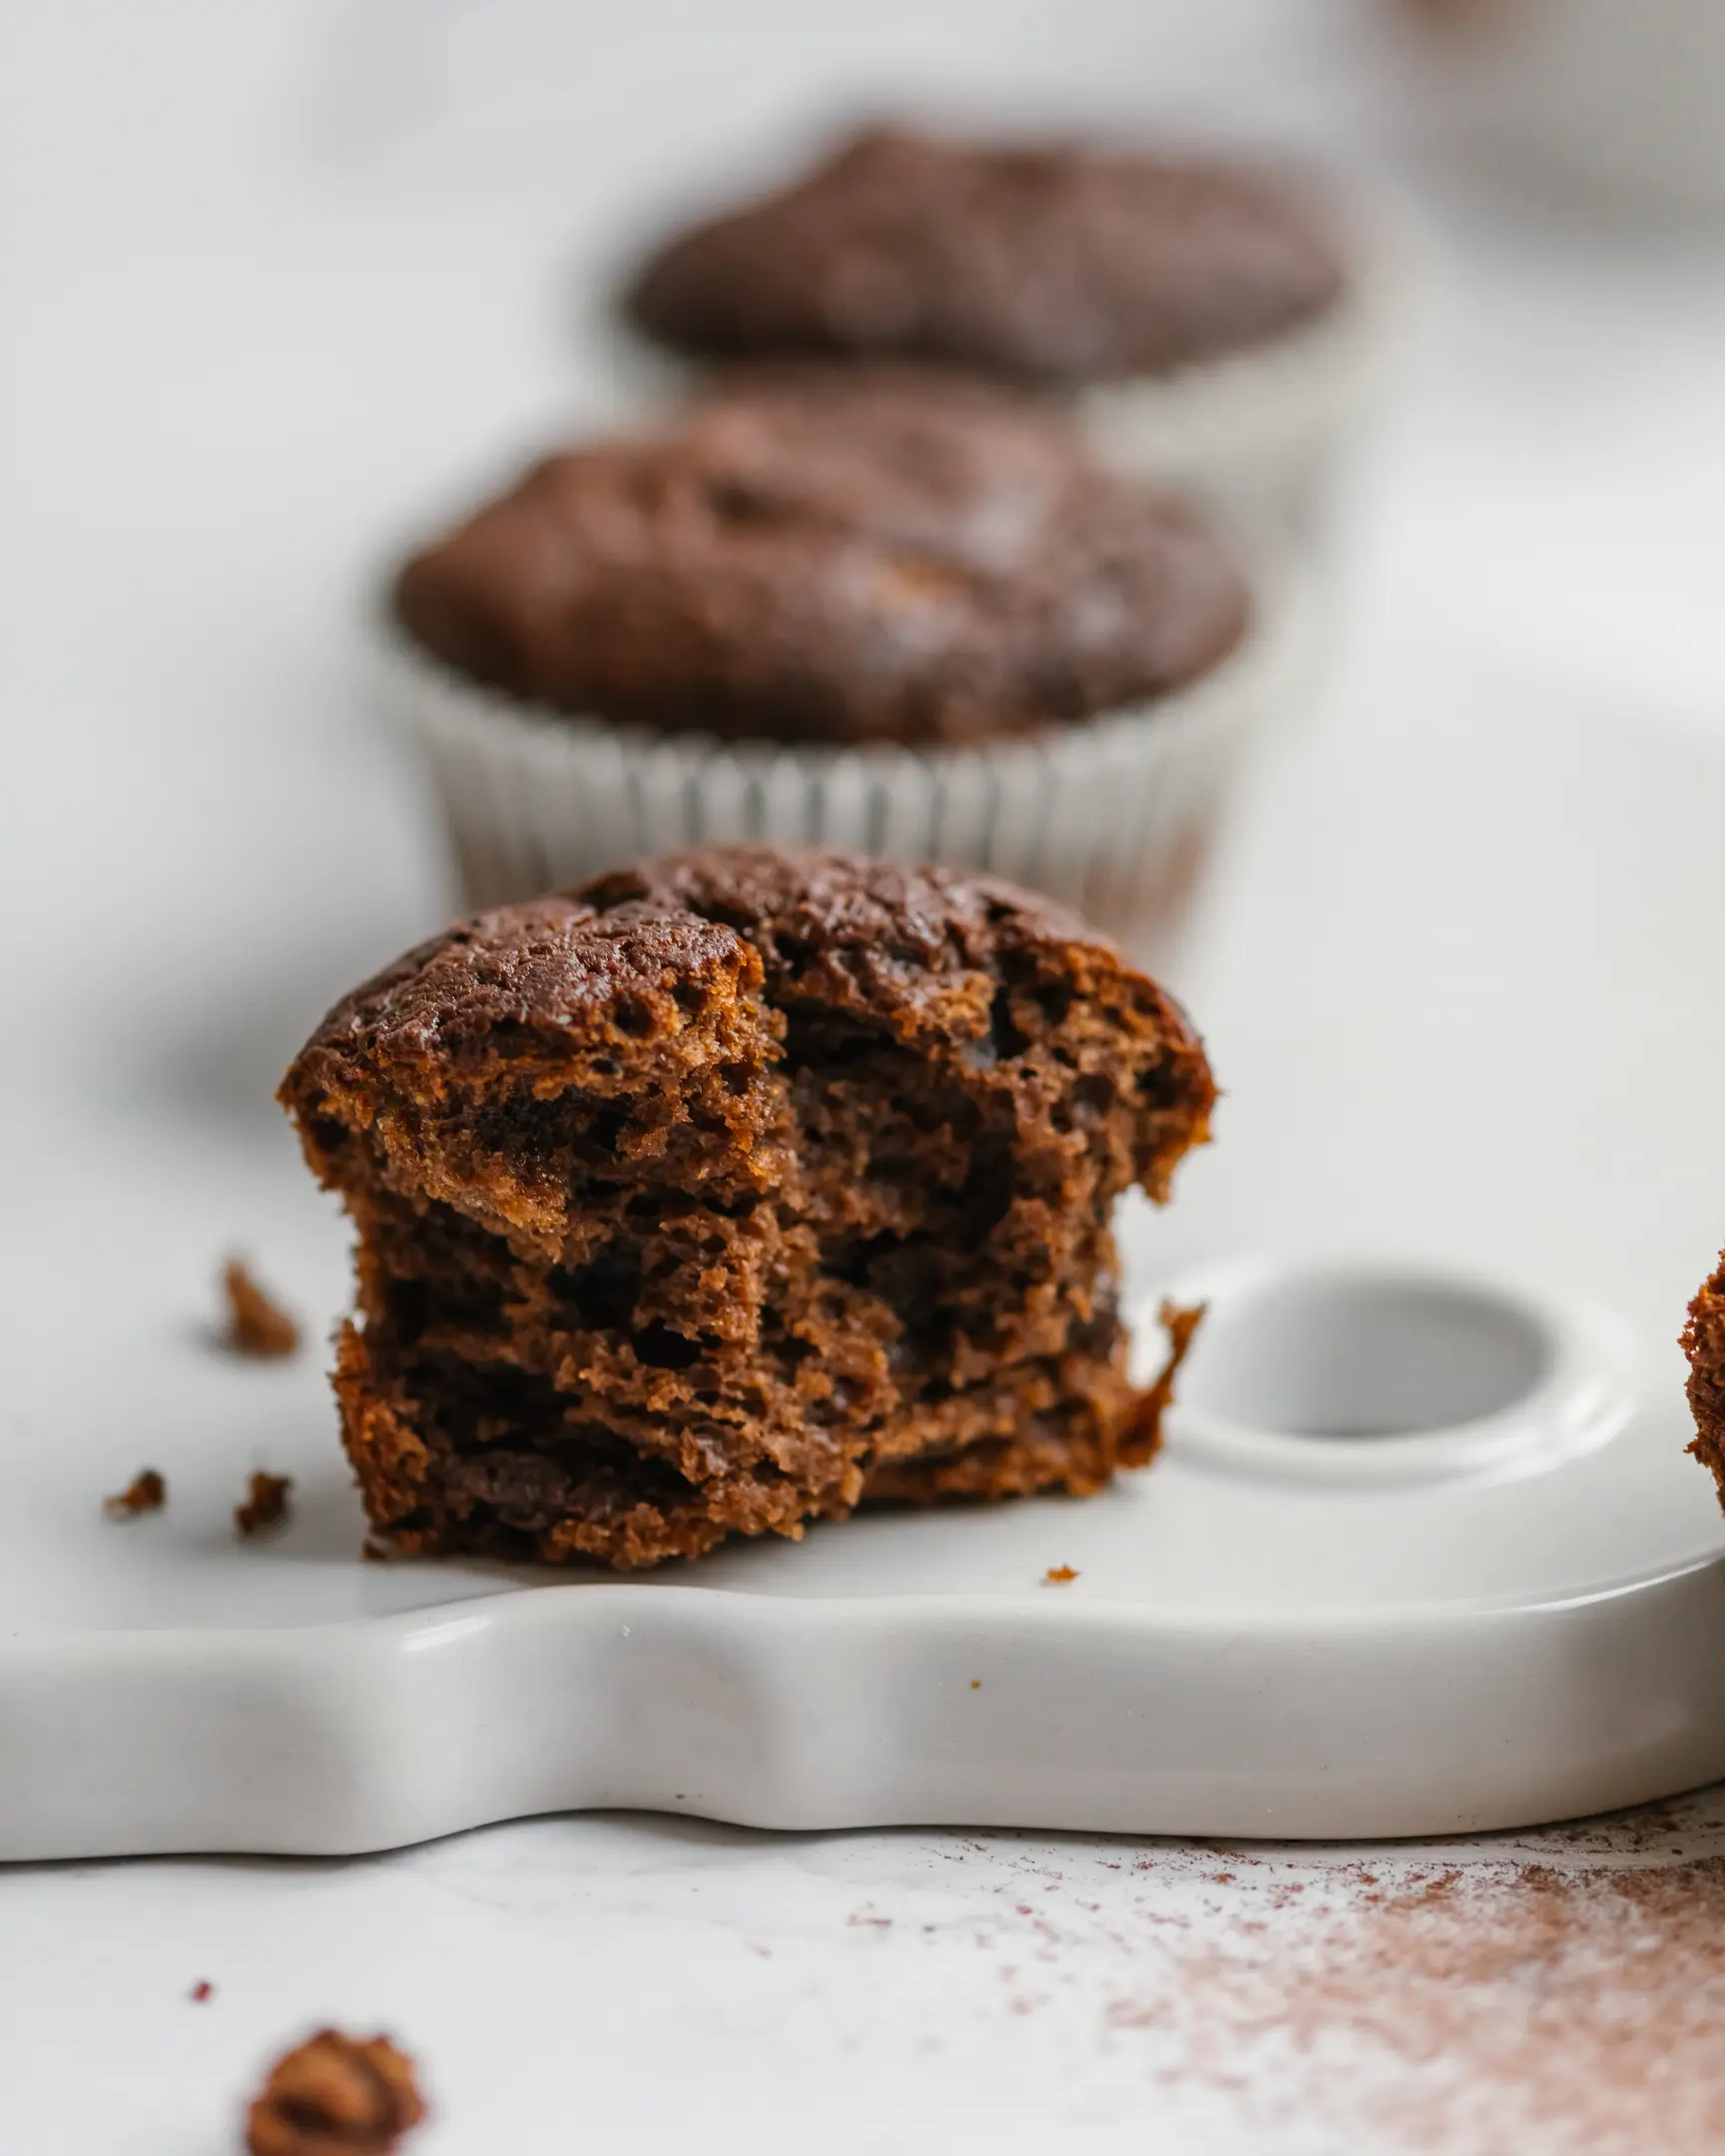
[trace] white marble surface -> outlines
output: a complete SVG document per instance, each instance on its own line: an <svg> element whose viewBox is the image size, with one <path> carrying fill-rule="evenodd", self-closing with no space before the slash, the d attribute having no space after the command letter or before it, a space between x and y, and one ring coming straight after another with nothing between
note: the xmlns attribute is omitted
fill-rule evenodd
<svg viewBox="0 0 1725 2156"><path fill-rule="evenodd" d="M768 1838L677 1819L570 1818L477 1835L367 1865L73 1867L16 1874L5 1885L6 2088L14 2146L146 2156L221 2156L249 2075L309 2017L391 2027L421 2051L440 2117L421 2145L438 2156L602 2146L872 2155L952 2149L1215 2152L1221 2156L1442 2147L1477 2155L1636 2147L1682 2156L1716 2147L1722 2089L1704 2002L1722 1980L1717 1940L1725 1812L1716 1798L1636 1828L1435 1849L1310 1852L966 1834ZM1620 1884L1662 1867L1714 1933L1625 1899ZM1462 1920L1423 1910L1420 1896L1454 1876ZM1542 1925L1515 1874L1531 1860L1544 1865ZM1600 2003L1616 1959L1634 1971L1615 2013ZM199 1978L218 1987L205 2005L186 1996Z"/></svg>
<svg viewBox="0 0 1725 2156"><path fill-rule="evenodd" d="M0 21L0 181L6 203L3 897L8 905L0 1247L7 1462L77 1442L106 1487L175 1435L161 1380L183 1384L184 1414L233 1418L237 1452L267 1454L306 1379L224 1369L196 1342L216 1253L252 1241L306 1311L340 1302L341 1247L265 1100L276 1069L328 996L435 917L441 896L420 813L350 705L344 632L356 583L390 529L427 497L510 454L574 400L561 281L594 210L847 70L954 72L979 10L878 7L803 69L751 67L774 43L763 0L730 39L685 40L670 114L653 101L653 30L697 11L639 10L631 73L585 76L556 8L123 5L16 0ZM583 2146L915 2153L955 2147L1283 2151L1705 2148L1720 2140L1721 2074L1687 2007L1725 1977L1682 1909L1716 1909L1725 1816L1713 1800L1598 1833L1372 1856L1375 1885L1322 1855L913 1833L778 1839L652 1818L546 1821L355 1865L169 1864L17 1870L0 1878L0 2143L69 2156L217 2156L258 2062L313 2020L389 2025L424 2054L439 2106L426 2156ZM1361 482L1347 568L1348 626L1332 724L1361 728L1466 696L1474 667L1638 725L1717 729L1725 680L1725 255L1716 236L1543 212L1441 181L1430 198L1447 260L1426 350ZM1315 61L1336 11L1308 5L1257 61L1245 37L1270 11L1230 5L1205 41L1103 25L1088 76L1033 8L990 16L989 76L1022 94L1056 48L1061 96L1139 81L1195 109L1288 107L1308 135L1332 112ZM1649 1301L1696 1277L1725 1221L1725 1149L1704 1139L1690 1189L1696 1264L1669 1237L1646 1249ZM1400 1948L1433 1938L1417 1894L1456 1865L1469 1922L1436 1965ZM1340 1213L1416 1192L1410 1163L1375 1159L1339 1181ZM1531 1854L1548 1866L1568 1929L1527 1928L1509 1874ZM1599 1143L1636 1175L1641 1095L1600 1104ZM1223 920L1207 969L1220 1008L1244 1008ZM1666 1898L1612 1894L1616 1870L1670 1881ZM537 83L531 127L512 128L509 84ZM1427 1197L1439 1246L1465 1194ZM1613 2077L1624 2060L1644 2092L1629 2110ZM1371 1047L1367 986L1347 1039ZM1540 811L1562 813L1560 755ZM1675 844L1705 845L1672 803ZM1214 1218L1246 1201L1244 1164Z"/></svg>

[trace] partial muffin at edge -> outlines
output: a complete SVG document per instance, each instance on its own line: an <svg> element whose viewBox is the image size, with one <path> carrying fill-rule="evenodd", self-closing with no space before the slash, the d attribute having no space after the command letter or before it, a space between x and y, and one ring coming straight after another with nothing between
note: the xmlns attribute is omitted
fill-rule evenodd
<svg viewBox="0 0 1725 2156"><path fill-rule="evenodd" d="M1697 1434L1687 1449L1713 1473L1725 1506L1725 1256L1722 1252L1718 1268L1697 1293L1689 1308L1681 1345L1690 1364L1687 1392Z"/></svg>

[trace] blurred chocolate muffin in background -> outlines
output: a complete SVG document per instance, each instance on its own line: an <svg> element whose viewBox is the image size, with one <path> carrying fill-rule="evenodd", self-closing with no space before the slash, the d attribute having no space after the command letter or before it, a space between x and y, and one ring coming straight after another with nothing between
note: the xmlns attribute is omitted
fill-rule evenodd
<svg viewBox="0 0 1725 2156"><path fill-rule="evenodd" d="M702 360L795 356L847 360L889 357L946 365L1032 386L1066 387L1172 371L1270 340L1334 306L1346 278L1337 244L1313 205L1268 175L1227 163L1108 153L1082 147L966 147L890 128L858 134L803 180L760 202L715 218L670 243L643 269L626 301L635 323L672 348Z"/></svg>
<svg viewBox="0 0 1725 2156"><path fill-rule="evenodd" d="M769 372L698 400L657 434L580 445L541 460L513 488L406 563L394 590L398 618L423 647L458 672L526 702L624 724L737 739L955 745L1047 730L1167 694L1208 671L1240 641L1250 604L1234 562L1190 511L1094 468L1067 427L1042 411L970 379L860 369L853 376Z"/></svg>
<svg viewBox="0 0 1725 2156"><path fill-rule="evenodd" d="M665 243L637 272L620 302L630 324L662 348L701 364L792 358L839 364L893 359L976 374L1067 400L1107 461L1242 506L1288 514L1314 489L1369 375L1369 276L1347 215L1311 181L1242 160L1084 145L965 143L879 126L857 134L779 192L718 214Z"/></svg>
<svg viewBox="0 0 1725 2156"><path fill-rule="evenodd" d="M426 750L471 903L514 900L645 851L730 839L819 842L1011 874L1064 898L1127 938L1168 914L1191 875L1250 722L1269 696L1284 614L1195 510L1100 468L1056 411L980 380L935 370L764 368L726 378L649 430L563 449L405 561L388 594L381 665L389 704Z"/></svg>

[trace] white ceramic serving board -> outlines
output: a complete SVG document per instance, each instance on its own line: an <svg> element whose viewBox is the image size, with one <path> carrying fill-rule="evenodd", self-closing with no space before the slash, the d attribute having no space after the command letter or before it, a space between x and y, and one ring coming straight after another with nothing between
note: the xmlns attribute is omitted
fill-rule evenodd
<svg viewBox="0 0 1725 2156"><path fill-rule="evenodd" d="M0 1450L0 1859L197 1850L346 1852L404 1843L512 1815L589 1806L655 1807L786 1829L932 1822L1285 1838L1438 1835L1597 1811L1725 1776L1725 1521L1691 1460L1674 1334L1725 1230L1725 1000L1709 978L1714 924L1725 917L1725 762L1719 750L1433 643L1356 659L1319 722L1269 756L1239 819L1184 980L1226 1090L1216 1146L1189 1167L1173 1212L1127 1221L1136 1280L1212 1294L1216 1313L1162 1462L1095 1501L864 1519L633 1581L513 1575L464 1565L366 1565L315 1351L280 1368L225 1361L192 1323L214 1257L239 1237L326 1323L342 1300L342 1235L261 1103L309 1006L299 952L265 953L216 1008L186 992L170 1056L139 1008L110 1088L65 1110L38 1084L41 1141L17 1161L11 1290L56 1282L14 1354ZM294 1520L278 1539L243 1546L229 1524L247 1469L262 1464L296 1477ZM169 1474L166 1512L117 1526L99 1500L147 1463ZM1467 1426L1438 1436L1360 1434L1403 1415ZM1363 1324L1356 1297L1388 1291L1396 1307Z"/></svg>

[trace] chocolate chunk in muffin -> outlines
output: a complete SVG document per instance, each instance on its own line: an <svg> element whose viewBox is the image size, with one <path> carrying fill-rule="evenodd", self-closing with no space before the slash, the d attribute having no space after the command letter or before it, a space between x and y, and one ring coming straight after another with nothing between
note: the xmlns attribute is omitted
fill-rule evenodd
<svg viewBox="0 0 1725 2156"><path fill-rule="evenodd" d="M1095 468L1058 417L990 385L908 369L771 370L729 383L651 436L591 443L542 460L505 494L406 563L394 586L394 612L414 641L457 673L534 705L650 729L798 741L960 744L1054 728L1159 697L1210 671L1240 641L1250 609L1245 584L1225 549L1195 514Z"/></svg>
<svg viewBox="0 0 1725 2156"><path fill-rule="evenodd" d="M728 1535L800 1532L875 1496L914 1501L1055 1487L1086 1494L1154 1452L1166 1386L1141 1392L1127 1379L1110 1212L1132 1184L1163 1200L1179 1159L1205 1136L1214 1090L1201 1045L1175 1003L1083 922L1008 884L943 869L746 846L711 849L615 872L575 891L472 917L421 946L335 1007L299 1056L282 1088L315 1173L341 1195L357 1227L358 1316L342 1335L335 1377L345 1441L372 1523L400 1549L638 1565L705 1552Z"/></svg>
<svg viewBox="0 0 1725 2156"><path fill-rule="evenodd" d="M860 133L794 185L675 238L646 265L624 300L635 325L669 346L702 359L755 357L905 358L963 368L1033 385L1067 386L1171 371L1266 342L1315 319L1341 297L1346 277L1338 241L1315 201L1285 178L1238 162L1076 145L1010 146L956 143L894 127Z"/></svg>
<svg viewBox="0 0 1725 2156"><path fill-rule="evenodd" d="M1725 1505L1725 1254L1721 1254L1719 1267L1692 1300L1681 1344L1691 1365L1687 1391L1697 1433L1688 1450L1714 1474Z"/></svg>

